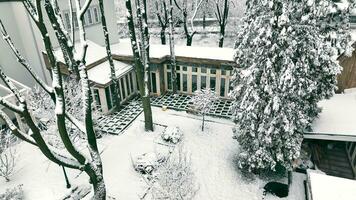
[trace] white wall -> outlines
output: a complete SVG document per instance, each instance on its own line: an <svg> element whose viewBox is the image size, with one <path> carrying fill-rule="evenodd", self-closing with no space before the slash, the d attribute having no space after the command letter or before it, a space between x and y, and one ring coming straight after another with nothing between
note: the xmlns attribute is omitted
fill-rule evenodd
<svg viewBox="0 0 356 200"><path fill-rule="evenodd" d="M37 42L35 39L30 22L22 3L18 2L0 2L0 18L3 22L6 28L8 33L11 37L16 46L24 57L25 57L39 76L45 80L48 80L49 76L45 75L44 66L41 55L39 53L40 49L38 49ZM7 75L20 82L30 87L32 87L35 83L34 81L22 66L17 62L16 58L11 51L5 41L1 39L0 42L0 64Z"/></svg>

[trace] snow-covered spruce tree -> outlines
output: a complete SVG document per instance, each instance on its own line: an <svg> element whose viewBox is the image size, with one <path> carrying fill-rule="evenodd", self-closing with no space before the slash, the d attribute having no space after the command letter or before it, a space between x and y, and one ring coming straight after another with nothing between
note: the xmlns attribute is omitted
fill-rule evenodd
<svg viewBox="0 0 356 200"><path fill-rule="evenodd" d="M145 125L145 130L153 131L153 127L152 112L150 101L149 80L149 46L148 40L145 29L147 28L147 24L146 24L141 12L141 0L136 0L137 7L136 11L138 23L138 30L140 37L140 43L137 39L134 20L132 14L133 13L132 8L131 0L126 0L127 16L129 31L135 66L138 83L139 90L141 97L144 111Z"/></svg>
<svg viewBox="0 0 356 200"><path fill-rule="evenodd" d="M219 98L216 92L209 88L205 89L203 89L195 91L193 96L191 100L192 105L194 109L195 110L200 114L203 116L202 121L202 131L204 131L205 115L209 112L210 108L213 104Z"/></svg>
<svg viewBox="0 0 356 200"><path fill-rule="evenodd" d="M19 62L29 73L39 86L48 93L55 105L53 117L56 119L57 132L65 148L66 152L60 152L50 146L44 138L43 133L34 120L29 109L28 102L23 94L21 94L13 83L0 68L0 77L16 99L16 103L9 102L4 99L0 98L0 104L21 116L30 129L29 134L22 132L11 120L5 112L0 111L0 116L5 122L15 136L39 148L43 155L53 162L62 166L83 171L88 175L94 191L93 199L98 200L106 200L106 188L103 176L103 168L94 130L91 105L92 99L90 92L89 83L86 66L86 55L87 47L86 36L83 22L85 13L90 6L91 0L82 1L74 0L78 22L80 43L80 49L76 49L72 41L64 27L57 1L43 0L34 0L36 1L24 0L23 4L41 34L46 53L48 58L53 81L51 86L47 85L32 69L29 63L16 48L11 38L6 31L5 27L0 22L0 32L7 43ZM60 69L59 63L54 53L52 43L44 18L44 13L48 18L57 40L60 46L68 68L73 69L75 64L79 68L79 79L81 86L83 108L81 112L83 116L83 121L79 120L66 110L67 102L65 96L63 84L63 75ZM71 139L67 129L67 123L71 123L86 136L87 153L83 152L75 145ZM43 5L45 13L41 10Z"/></svg>
<svg viewBox="0 0 356 200"><path fill-rule="evenodd" d="M230 96L235 99L232 108L235 125L234 131L235 137L241 145L239 164L241 168L246 168L251 171L257 171L265 169L274 169L278 165L291 169L293 160L298 159L303 131L309 128L311 123L321 110L316 106L320 100L331 97L336 87L336 75L341 72L337 59L338 49L345 49L350 53L349 38L347 31L347 26L340 26L336 23L348 24L348 9L340 11L332 1L324 0L248 0L247 9L243 27L238 35L235 59L238 66L234 71L232 82L233 89ZM342 11L343 15L334 15Z"/></svg>

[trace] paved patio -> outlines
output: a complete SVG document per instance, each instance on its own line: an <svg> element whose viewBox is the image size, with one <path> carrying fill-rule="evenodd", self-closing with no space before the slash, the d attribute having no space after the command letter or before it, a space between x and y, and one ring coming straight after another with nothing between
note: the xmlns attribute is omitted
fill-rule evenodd
<svg viewBox="0 0 356 200"><path fill-rule="evenodd" d="M160 96L154 97L151 98L151 104L154 106L163 107L161 106L166 106L171 109L185 111L191 111L190 106L193 104L189 101L191 100L191 96L183 94L179 94L165 93L165 94ZM207 115L217 117L225 118L229 118L233 115L230 111L231 104L231 100L224 99L220 99L215 102L214 103L207 114Z"/></svg>
<svg viewBox="0 0 356 200"><path fill-rule="evenodd" d="M128 103L124 104L120 110L109 115L104 116L98 119L98 127L96 127L105 133L115 134L119 134L124 130L128 127L127 126L131 124L131 122L135 120L143 110L141 105L141 101L137 98L134 99L129 101Z"/></svg>
<svg viewBox="0 0 356 200"><path fill-rule="evenodd" d="M137 97L122 106L121 110L105 116L99 118L98 123L99 124L97 128L105 133L114 134L119 134L127 128L138 116L143 111L140 99ZM166 106L171 109L191 112L190 105L191 107L190 99L191 101L191 96L183 94L177 94L167 93L157 97L151 97L151 105L158 107ZM207 115L216 117L227 118L231 117L230 107L231 105L231 100L221 99L216 101L210 109Z"/></svg>

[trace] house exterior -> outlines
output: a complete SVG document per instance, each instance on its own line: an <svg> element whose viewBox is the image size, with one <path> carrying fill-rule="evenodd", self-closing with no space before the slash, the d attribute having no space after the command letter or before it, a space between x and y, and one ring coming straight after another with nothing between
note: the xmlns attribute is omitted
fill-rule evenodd
<svg viewBox="0 0 356 200"><path fill-rule="evenodd" d="M13 41L23 56L31 65L35 72L44 80L49 84L51 81L50 75L46 68L46 64L42 54L44 47L41 36L36 26L32 21L21 1L17 0L0 0L0 17ZM6 74L16 80L21 80L26 85L30 87L34 86L35 82L17 61L15 57L7 45L4 40L0 40L0 66L5 70ZM93 0L88 10L85 15L84 21L88 39L102 46L103 46L105 42L101 24L101 16L99 11L98 0ZM115 9L114 0L106 0L104 4L107 26L110 33L110 42L113 44L120 42L117 33L116 14ZM59 7L61 8L64 26L70 32L69 11L69 5L67 0L58 0ZM49 34L52 39L54 48L58 47L57 40L52 29L48 28ZM43 7L42 9L44 18L47 27L50 27L50 23ZM78 29L77 24L75 24L75 41L79 41Z"/></svg>
<svg viewBox="0 0 356 200"><path fill-rule="evenodd" d="M177 75L178 79L177 83L179 93L191 95L195 91L204 88L213 88L221 98L228 98L229 89L233 66L235 66L233 59L234 50L229 48L195 47L176 46ZM109 113L114 110L112 92L114 88L113 83L110 77L110 68L106 53L105 47L99 45L92 41L88 41L87 60L88 77L91 82L93 98L101 110L105 113ZM114 63L117 78L118 78L120 100L123 104L138 93L138 88L133 60L132 51L129 40L121 40L120 43L113 44L111 47ZM172 90L169 45L150 45L150 89L151 95L159 96ZM55 53L62 66L66 66L60 49L56 49ZM47 56L44 54L45 60Z"/></svg>

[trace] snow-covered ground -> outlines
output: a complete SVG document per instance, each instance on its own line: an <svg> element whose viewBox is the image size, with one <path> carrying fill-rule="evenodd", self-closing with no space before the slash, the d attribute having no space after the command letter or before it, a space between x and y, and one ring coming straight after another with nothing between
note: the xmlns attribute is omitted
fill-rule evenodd
<svg viewBox="0 0 356 200"><path fill-rule="evenodd" d="M183 132L184 149L190 154L194 173L199 186L199 190L195 199L202 200L230 200L234 199L249 200L262 200L262 189L266 181L255 177L246 178L237 167L236 163L239 147L237 142L232 139L232 123L226 120L207 117L206 130L201 133L201 117L171 110L163 111L159 108L153 107L153 118L155 123L170 126L178 126ZM155 143L156 138L165 130L163 126L155 125L155 132L143 132L143 115L141 114L120 136L107 136L99 140L104 166L104 173L109 195L123 200L136 200L145 190L146 184L133 168L131 158L141 153L159 151L169 148ZM37 150L33 146L23 143L18 146L21 153L18 165L20 169L12 178L11 182L7 183L0 178L0 194L7 188L22 184L25 192L26 199L33 200L46 200L59 199L66 191L63 173L60 167L50 162ZM294 180L288 200L304 200L304 190L302 186L303 176L295 175L296 179ZM84 173L79 175L77 171L67 170L72 184L87 184L87 177ZM269 194L265 199L272 200L279 199Z"/></svg>

